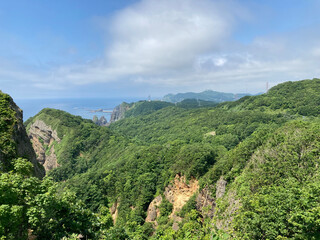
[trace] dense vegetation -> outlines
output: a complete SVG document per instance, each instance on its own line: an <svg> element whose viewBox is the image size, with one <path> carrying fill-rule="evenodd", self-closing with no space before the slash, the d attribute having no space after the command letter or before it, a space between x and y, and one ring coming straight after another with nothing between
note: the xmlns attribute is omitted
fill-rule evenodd
<svg viewBox="0 0 320 240"><path fill-rule="evenodd" d="M320 180L319 176L320 142L320 124L319 113L320 79L289 82L273 87L268 93L257 96L245 97L235 102L223 103L215 107L205 103L199 107L199 102L194 100L186 100L175 105L161 102L138 102L126 112L125 118L114 123L107 127L100 127L91 122L58 110L45 109L25 123L28 127L37 120L41 120L56 130L62 141L54 145L60 166L47 174L56 184L46 180L42 182L28 176L22 178L22 182L10 188L16 187L18 192L26 179L33 179L38 185L35 189L42 188L33 193L38 202L39 209L25 200L34 211L47 212L45 208L41 211L41 197L46 191L56 206L66 206L70 218L66 219L65 227L73 219L76 224L66 230L56 230L57 236L70 236L80 233L92 239L277 239L319 239ZM186 177L187 181L194 179L199 180L199 189L205 189L215 202L206 208L199 208L197 197L200 191L192 196L177 215L182 218L177 231L172 229L176 221L170 217L174 206L164 197L165 189L177 175ZM156 196L162 196L163 200L159 206L160 214L157 218L157 227L146 221L148 205ZM38 236L42 236L41 230L49 229L52 233L56 225L49 226L50 221L44 221L43 225L27 225ZM44 214L44 219L57 219L56 224L60 223L59 207L56 213ZM226 182L225 192L221 197L216 196L221 179ZM110 208L117 209L117 217L114 226L111 220ZM19 173L14 171L2 176L12 176ZM28 220L22 224L33 224ZM54 218L49 214L58 214ZM66 195L70 198L65 202Z"/></svg>
<svg viewBox="0 0 320 240"><path fill-rule="evenodd" d="M38 239L74 239L81 234L84 238L97 239L104 236L104 231L112 226L112 220L109 211L102 208L100 208L94 213L88 209L83 203L77 199L76 195L65 188L63 192L59 192L58 185L48 178L41 180L41 176L34 169L39 167L32 164L32 159L25 159L20 157L21 154L28 153L35 157L31 144L22 143L27 137L25 130L21 124L22 121L20 111L8 95L0 93L0 126L1 130L0 141L0 150L1 150L0 163L0 239L16 240L33 239L36 237Z"/></svg>
<svg viewBox="0 0 320 240"><path fill-rule="evenodd" d="M244 109L251 110L270 111L281 112L285 112L289 114L297 114L305 116L318 116L320 113L320 98L319 94L320 90L320 79L314 79L312 80L306 80L298 82L287 82L278 85L274 87L266 94L256 97L245 97L238 101L238 102L221 104L229 108Z"/></svg>
<svg viewBox="0 0 320 240"><path fill-rule="evenodd" d="M17 122L16 116L15 115L15 111L10 107L10 103L11 99L9 95L0 92L0 144L0 172L7 171L13 168L13 166L10 161L15 157L16 153L16 144L11 136L14 134L14 127Z"/></svg>

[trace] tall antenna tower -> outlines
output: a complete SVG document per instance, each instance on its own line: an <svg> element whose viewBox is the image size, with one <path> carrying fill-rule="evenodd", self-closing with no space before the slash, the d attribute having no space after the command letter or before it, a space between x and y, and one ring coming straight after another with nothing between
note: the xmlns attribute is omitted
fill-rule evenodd
<svg viewBox="0 0 320 240"><path fill-rule="evenodd" d="M148 95L148 102L151 102L151 95Z"/></svg>

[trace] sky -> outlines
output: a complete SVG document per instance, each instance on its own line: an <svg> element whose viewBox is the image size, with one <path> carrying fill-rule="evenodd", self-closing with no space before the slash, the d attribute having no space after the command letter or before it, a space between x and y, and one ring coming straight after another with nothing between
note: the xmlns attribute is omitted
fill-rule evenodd
<svg viewBox="0 0 320 240"><path fill-rule="evenodd" d="M0 1L0 89L17 99L36 98L81 98L148 97L159 98L168 93L211 90L238 93L245 92L252 93L265 92L267 81L270 87L282 82L316 78L320 76L320 1L316 0L178 0L119 0L115 1L95 0L57 0L53 1L33 0L16 0L12 1Z"/></svg>

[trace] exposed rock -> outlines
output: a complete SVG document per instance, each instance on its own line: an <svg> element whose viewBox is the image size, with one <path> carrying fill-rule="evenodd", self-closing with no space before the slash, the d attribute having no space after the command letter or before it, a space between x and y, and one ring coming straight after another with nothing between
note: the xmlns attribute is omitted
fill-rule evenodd
<svg viewBox="0 0 320 240"><path fill-rule="evenodd" d="M105 117L103 116L99 117L101 118L99 120L98 117L95 115L93 118L93 122L98 125L101 126L107 126L108 124L108 123Z"/></svg>
<svg viewBox="0 0 320 240"><path fill-rule="evenodd" d="M178 216L174 215L173 215L172 219L173 219L172 229L175 231L179 230L179 224L182 220L182 218Z"/></svg>
<svg viewBox="0 0 320 240"><path fill-rule="evenodd" d="M114 225L116 222L116 220L118 216L118 203L117 201L111 206L110 210L112 217Z"/></svg>
<svg viewBox="0 0 320 240"><path fill-rule="evenodd" d="M26 132L26 130L23 124L23 113L21 109L15 104L11 97L9 97L8 100L8 104L9 106L15 113L16 122L13 128L12 138L16 145L17 156L22 157L27 159L32 163L34 167L34 171L36 176L42 178L45 174L45 172L42 166L38 164L34 150ZM0 156L0 160L1 162L5 158L5 154L1 154ZM2 97L1 95L0 98Z"/></svg>
<svg viewBox="0 0 320 240"><path fill-rule="evenodd" d="M177 175L174 180L169 186L165 188L164 195L169 202L173 204L173 208L172 212L168 217L173 220L173 227L174 231L180 229L178 223L182 221L182 218L176 215L182 208L187 202L193 194L197 192L199 188L198 181L193 178L187 183L185 177ZM149 205L147 215L146 222L153 222L156 227L157 225L156 218L160 216L160 212L158 208L162 201L161 195L155 198Z"/></svg>
<svg viewBox="0 0 320 240"><path fill-rule="evenodd" d="M198 191L199 187L198 182L196 179L192 178L187 185L186 180L184 176L182 176L176 175L173 184L172 184L165 188L164 194L166 198L169 202L173 204L173 210L171 216L170 214L170 219L177 212L181 210L181 208L185 205L192 195Z"/></svg>
<svg viewBox="0 0 320 240"><path fill-rule="evenodd" d="M112 123L124 118L125 116L125 112L130 109L130 105L127 103L124 102L119 105L115 107L111 115L110 123Z"/></svg>
<svg viewBox="0 0 320 240"><path fill-rule="evenodd" d="M216 132L214 131L212 131L207 133L206 132L205 136L215 136L216 134Z"/></svg>
<svg viewBox="0 0 320 240"><path fill-rule="evenodd" d="M216 213L221 216L216 220L216 227L225 231L225 232L232 231L232 229L230 229L231 223L233 221L236 211L240 208L241 204L241 203L235 191L228 191L226 195L227 196L224 196L222 200L225 201L227 201L228 206L225 210L225 211L221 213Z"/></svg>
<svg viewBox="0 0 320 240"><path fill-rule="evenodd" d="M198 191L199 187L198 182L196 179L192 178L189 182L188 185L184 176L180 176L177 174L174 180L173 184L172 184L165 188L164 194L166 198L169 202L173 204L173 208L172 212L169 216L169 218L173 219L174 223L173 224L173 229L178 231L179 227L178 222L182 221L182 218L177 216L176 213L180 211L185 204L186 204L193 194L194 194Z"/></svg>
<svg viewBox="0 0 320 240"><path fill-rule="evenodd" d="M59 166L57 162L57 158L55 153L54 144L55 142L60 143L61 139L58 137L57 132L40 120L37 120L30 126L29 131L29 137L32 143L34 149L37 155L37 159L44 167L46 171L52 170L53 169Z"/></svg>
<svg viewBox="0 0 320 240"><path fill-rule="evenodd" d="M160 195L156 197L150 204L147 211L147 217L145 221L148 222L152 222L157 226L156 218L160 216L159 205L161 204L162 200L162 196Z"/></svg>
<svg viewBox="0 0 320 240"><path fill-rule="evenodd" d="M197 210L201 212L204 215L208 216L209 218L213 218L216 204L215 201L216 200L212 197L211 190L209 187L205 187L205 188L201 190L196 199L196 206Z"/></svg>
<svg viewBox="0 0 320 240"><path fill-rule="evenodd" d="M218 181L217 180L216 187L216 199L217 199L221 198L224 194L226 190L226 187L227 181L224 180L222 175Z"/></svg>

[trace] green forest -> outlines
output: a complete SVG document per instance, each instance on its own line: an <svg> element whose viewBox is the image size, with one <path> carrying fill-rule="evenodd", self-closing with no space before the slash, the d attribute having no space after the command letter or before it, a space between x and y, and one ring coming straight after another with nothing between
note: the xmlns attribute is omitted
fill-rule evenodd
<svg viewBox="0 0 320 240"><path fill-rule="evenodd" d="M40 121L57 134L59 140L46 141L40 134L37 138L47 157L56 156L58 167L47 171L45 178L34 169L43 167L39 164L34 163L29 155L21 153L16 135L19 123L11 97L0 92L0 239L129 239L205 239L320 239L320 79L280 83L264 94L256 96L246 96L236 101L220 103L188 99L176 104L157 101L132 103L124 118L105 127L98 126L91 121L59 110L46 108L24 123L23 131L30 135L30 131ZM179 196L183 198L182 205L176 206Z"/></svg>

